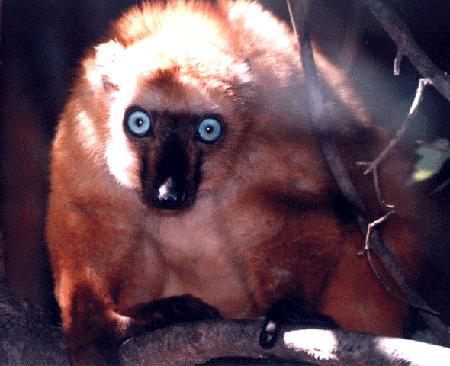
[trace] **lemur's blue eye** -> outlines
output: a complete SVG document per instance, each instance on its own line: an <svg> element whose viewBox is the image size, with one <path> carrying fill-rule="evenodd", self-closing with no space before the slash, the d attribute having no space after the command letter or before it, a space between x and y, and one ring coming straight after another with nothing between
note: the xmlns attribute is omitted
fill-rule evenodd
<svg viewBox="0 0 450 366"><path fill-rule="evenodd" d="M127 130L133 135L138 137L142 137L149 134L152 128L152 119L147 113L142 110L138 109L134 109L127 113L125 120L125 125Z"/></svg>
<svg viewBox="0 0 450 366"><path fill-rule="evenodd" d="M203 119L197 126L197 138L206 143L213 143L217 141L221 137L223 128L221 122L217 119L212 117L208 117Z"/></svg>

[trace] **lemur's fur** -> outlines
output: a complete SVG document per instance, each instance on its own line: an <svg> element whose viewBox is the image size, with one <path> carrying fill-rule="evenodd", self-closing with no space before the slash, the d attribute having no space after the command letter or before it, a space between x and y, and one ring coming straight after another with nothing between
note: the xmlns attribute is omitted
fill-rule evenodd
<svg viewBox="0 0 450 366"><path fill-rule="evenodd" d="M115 23L109 41L96 46L83 60L82 67L59 123L51 157L51 190L47 226L48 244L63 323L76 362L97 362L97 349L128 336L135 325L155 322L155 315L142 313L143 307L150 311L153 302L176 296L191 295L229 318L252 318L265 313L275 301L291 297L302 298L306 307L334 318L344 329L400 336L408 306L389 296L370 271L366 260L357 256L365 241L344 205L320 151L320 145L310 125L297 44L292 32L257 3L220 1L214 6L201 2L173 2L133 7ZM364 176L354 162L372 160L387 141L382 131L370 125L356 97L338 70L316 52L317 63L331 117L332 132L356 186L375 217L380 214L370 177ZM386 199L396 204L398 213L382 227L385 240L409 277L418 271L422 254L409 224L415 208L404 183L410 165L394 152L379 171ZM131 136L125 125L131 107L140 109L151 117L152 129L143 137ZM198 137L198 123L210 115L222 125L219 140L207 144ZM156 201L173 193L173 206Z"/></svg>

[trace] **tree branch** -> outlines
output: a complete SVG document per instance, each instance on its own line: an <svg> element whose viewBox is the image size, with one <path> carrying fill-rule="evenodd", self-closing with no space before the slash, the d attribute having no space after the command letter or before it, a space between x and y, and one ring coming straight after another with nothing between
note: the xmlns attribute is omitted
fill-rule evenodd
<svg viewBox="0 0 450 366"><path fill-rule="evenodd" d="M431 81L428 79L419 79L418 88L417 86L416 94L407 116L393 138L392 138L388 144L383 150L373 161L369 163L359 162L356 164L362 165L366 165L368 166L364 172L365 175L369 173L374 171L387 156L394 146L396 146L401 138L404 134L408 125L410 120L416 115L417 108L423 97L423 93L425 85L431 84Z"/></svg>
<svg viewBox="0 0 450 366"><path fill-rule="evenodd" d="M439 361L450 359L450 349L425 343L408 340L372 336L368 334L312 329L290 326L282 329L277 343L273 349L265 350L260 347L258 340L263 320L245 321L222 320L191 323L164 328L129 340L120 347L122 366L153 365L193 365L221 357L241 357L261 359L271 359L275 357L283 359L313 362L317 365L407 365L411 364L430 365L439 365ZM6 284L3 266L3 242L0 232L0 365L42 365L69 366L67 350L61 329L47 324L41 311L30 307L16 298Z"/></svg>
<svg viewBox="0 0 450 366"><path fill-rule="evenodd" d="M274 358L295 361L310 362L317 365L434 365L444 365L445 360L450 359L450 349L410 340L382 337L377 337L367 334L320 329L307 329L293 326L282 329L277 343L270 351L260 348L258 340L263 321L240 321L222 320L193 323L161 329L126 342L121 346L121 358L124 365L148 365L151 359L151 365L175 366L201 364L215 358L234 357L249 357L257 359Z"/></svg>
<svg viewBox="0 0 450 366"><path fill-rule="evenodd" d="M328 125L328 118L320 87L312 52L310 28L308 17L309 1L305 0L292 1L287 0L289 10L294 31L298 37L306 89L312 124L320 138L323 154L329 168L335 179L337 185L345 198L351 206L355 218L362 234L366 237L369 226L367 211L365 206L352 183L336 146L330 133L331 129ZM400 289L404 296L410 304L426 310L418 310L421 316L443 345L450 346L450 334L445 326L436 315L413 286L409 282L401 270L397 261L384 244L378 230L373 228L371 238L370 247Z"/></svg>
<svg viewBox="0 0 450 366"><path fill-rule="evenodd" d="M4 255L3 257L4 243L0 231L0 365L69 365L66 348L63 335L60 328L48 325L44 320L44 314L37 309L35 309L18 300L7 285L4 267Z"/></svg>
<svg viewBox="0 0 450 366"><path fill-rule="evenodd" d="M348 21L344 37L341 48L340 53L338 64L343 72L348 76L352 70L353 66L358 50L358 42L359 34L361 26L362 18L361 20L362 12L362 4L357 0L352 0L352 7L353 11L352 18Z"/></svg>
<svg viewBox="0 0 450 366"><path fill-rule="evenodd" d="M365 3L375 17L396 44L398 49L398 53L397 58L400 59L398 55L403 55L407 57L423 77L431 80L435 88L450 102L450 80L449 76L438 68L417 44L414 40L409 30L406 25L388 6L384 4L382 0L364 0ZM397 71L399 71L399 65L396 64Z"/></svg>

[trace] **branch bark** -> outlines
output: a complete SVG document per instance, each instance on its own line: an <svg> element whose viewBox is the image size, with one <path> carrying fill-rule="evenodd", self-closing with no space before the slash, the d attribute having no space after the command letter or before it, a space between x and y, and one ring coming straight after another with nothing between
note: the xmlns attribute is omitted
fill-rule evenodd
<svg viewBox="0 0 450 366"><path fill-rule="evenodd" d="M414 40L406 24L381 0L364 0L365 3L375 17L396 44L400 54L406 56L423 77L431 80L435 88L450 102L450 77L436 66L428 56L424 52Z"/></svg>
<svg viewBox="0 0 450 366"><path fill-rule="evenodd" d="M319 365L444 365L445 361L450 359L450 349L409 340L373 336L366 334L320 329L304 329L297 327L287 327L283 329L275 346L269 350L262 349L257 342L263 321L232 321L228 320L194 323L162 329L128 341L121 348L121 355L124 365L147 365L150 359L152 365L178 366L204 363L211 359L227 357L248 357L259 359L274 357L285 360L309 362Z"/></svg>
<svg viewBox="0 0 450 366"><path fill-rule="evenodd" d="M69 365L66 348L63 335L60 328L51 326L44 321L44 314L40 311L31 307L16 298L10 289L7 284L5 275L3 250L4 250L3 240L0 232L0 365Z"/></svg>

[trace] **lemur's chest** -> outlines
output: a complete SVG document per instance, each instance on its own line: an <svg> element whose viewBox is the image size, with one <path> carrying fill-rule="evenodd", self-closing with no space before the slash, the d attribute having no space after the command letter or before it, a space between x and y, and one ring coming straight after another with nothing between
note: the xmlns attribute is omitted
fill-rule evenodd
<svg viewBox="0 0 450 366"><path fill-rule="evenodd" d="M223 316L234 318L250 317L255 316L251 290L248 285L245 264L240 262L233 252L233 248L228 241L222 230L222 226L217 214L215 202L204 200L199 202L188 212L182 215L170 215L150 217L146 220L144 233L141 242L141 255L135 257L136 267L131 268L141 280L132 280L135 284L126 301L127 305L131 305L166 297L190 294L219 309Z"/></svg>

